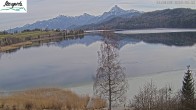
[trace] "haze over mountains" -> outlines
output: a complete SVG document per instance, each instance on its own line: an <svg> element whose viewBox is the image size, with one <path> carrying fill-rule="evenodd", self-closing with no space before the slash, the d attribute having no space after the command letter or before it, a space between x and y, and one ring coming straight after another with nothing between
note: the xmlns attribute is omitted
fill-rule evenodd
<svg viewBox="0 0 196 110"><path fill-rule="evenodd" d="M124 10L116 5L115 5L110 11L106 12L99 16L95 16L85 13L83 15L77 16L74 17L61 15L54 18L48 20L38 21L32 24L28 24L22 27L18 27L10 30L12 32L17 31L21 31L27 29L33 29L37 28L42 29L63 29L61 30L70 29L82 29L86 30L99 29L131 29L152 28L196 28L196 10L183 8L171 9L160 10L149 12L143 13L145 12L140 12L136 10Z"/></svg>
<svg viewBox="0 0 196 110"><path fill-rule="evenodd" d="M141 14L142 13L136 10L124 10L119 7L116 4L110 11L106 12L99 16L95 16L85 13L83 15L77 16L74 17L61 15L54 18L48 20L38 21L32 24L28 24L22 27L18 27L10 30L13 32L16 31L21 31L27 29L33 29L37 28L42 29L48 28L49 29L72 29L80 27L86 25L93 24L97 24L108 21L114 18L119 17L126 18L130 18L134 16L137 16Z"/></svg>

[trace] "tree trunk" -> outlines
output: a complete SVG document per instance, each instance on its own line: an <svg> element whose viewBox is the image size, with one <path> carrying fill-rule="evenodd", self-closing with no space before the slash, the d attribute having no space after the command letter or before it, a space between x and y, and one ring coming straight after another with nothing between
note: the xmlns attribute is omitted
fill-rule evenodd
<svg viewBox="0 0 196 110"><path fill-rule="evenodd" d="M109 77L109 110L111 110L111 83L110 74Z"/></svg>

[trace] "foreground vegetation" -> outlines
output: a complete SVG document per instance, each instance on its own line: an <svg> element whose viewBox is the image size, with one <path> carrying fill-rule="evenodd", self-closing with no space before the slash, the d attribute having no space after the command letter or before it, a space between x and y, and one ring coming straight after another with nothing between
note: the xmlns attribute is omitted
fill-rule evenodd
<svg viewBox="0 0 196 110"><path fill-rule="evenodd" d="M7 31L0 32L0 52L4 52L9 51L20 48L21 47L31 45L35 42L38 41L51 39L63 37L68 37L72 36L79 35L83 34L85 32L82 30L64 30L47 30L36 29L32 30L25 30L19 33L20 32L11 33L5 32Z"/></svg>
<svg viewBox="0 0 196 110"><path fill-rule="evenodd" d="M196 100L195 95L194 82L191 71L188 66L188 69L184 77L182 89L178 92L174 92L171 87L166 87L158 89L152 82L145 85L140 91L134 98L130 104L130 108L132 108L134 110L195 110L196 108Z"/></svg>
<svg viewBox="0 0 196 110"><path fill-rule="evenodd" d="M92 98L86 95L87 96L80 96L72 92L73 91L59 89L49 88L47 89L37 89L29 90L21 92L11 93L5 94L1 94L0 99L0 110L77 110L96 109L100 109L105 107L106 106L106 102L103 100L99 98Z"/></svg>
<svg viewBox="0 0 196 110"><path fill-rule="evenodd" d="M38 89L28 90L20 92L10 92L6 93L2 92L0 94L0 110L102 110L109 106L108 105L107 99L102 99L98 97L91 97L87 95L84 95L80 96L69 90L66 90L54 88L41 88L43 89ZM182 89L178 92L174 92L172 88L167 86L163 88L158 89L153 83L153 82L147 84L139 91L137 95L136 94L131 102L130 100L129 106L126 107L126 110L195 110L196 108L196 99L194 95L195 94L193 77L192 76L191 71L192 70L188 69L184 77ZM125 109L125 108L121 107L120 110ZM112 107L111 110L113 109Z"/></svg>

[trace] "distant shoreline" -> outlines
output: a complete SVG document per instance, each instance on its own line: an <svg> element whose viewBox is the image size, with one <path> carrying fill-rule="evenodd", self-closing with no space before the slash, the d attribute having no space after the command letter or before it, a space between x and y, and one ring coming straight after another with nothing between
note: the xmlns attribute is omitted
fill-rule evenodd
<svg viewBox="0 0 196 110"><path fill-rule="evenodd" d="M142 29L128 29L130 30L123 29L119 29L111 30L113 29L109 30L88 30L84 32L86 33L97 33L108 32L112 32L116 34L146 34L161 33L169 33L184 32L196 32L196 28L144 28Z"/></svg>
<svg viewBox="0 0 196 110"><path fill-rule="evenodd" d="M120 34L145 34L160 33L168 33L183 32L196 32L196 29L192 28L194 29L188 28L150 28L148 29L139 29L125 30L116 31L113 33Z"/></svg>

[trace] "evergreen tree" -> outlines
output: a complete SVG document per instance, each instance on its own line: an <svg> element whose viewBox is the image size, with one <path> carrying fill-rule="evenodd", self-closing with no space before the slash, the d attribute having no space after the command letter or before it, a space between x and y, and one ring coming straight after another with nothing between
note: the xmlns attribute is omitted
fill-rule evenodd
<svg viewBox="0 0 196 110"><path fill-rule="evenodd" d="M194 91L194 82L190 68L190 66L187 66L187 70L188 69L186 73L185 74L183 84L181 94L182 92L182 100L183 110L194 110L194 96L195 92Z"/></svg>

